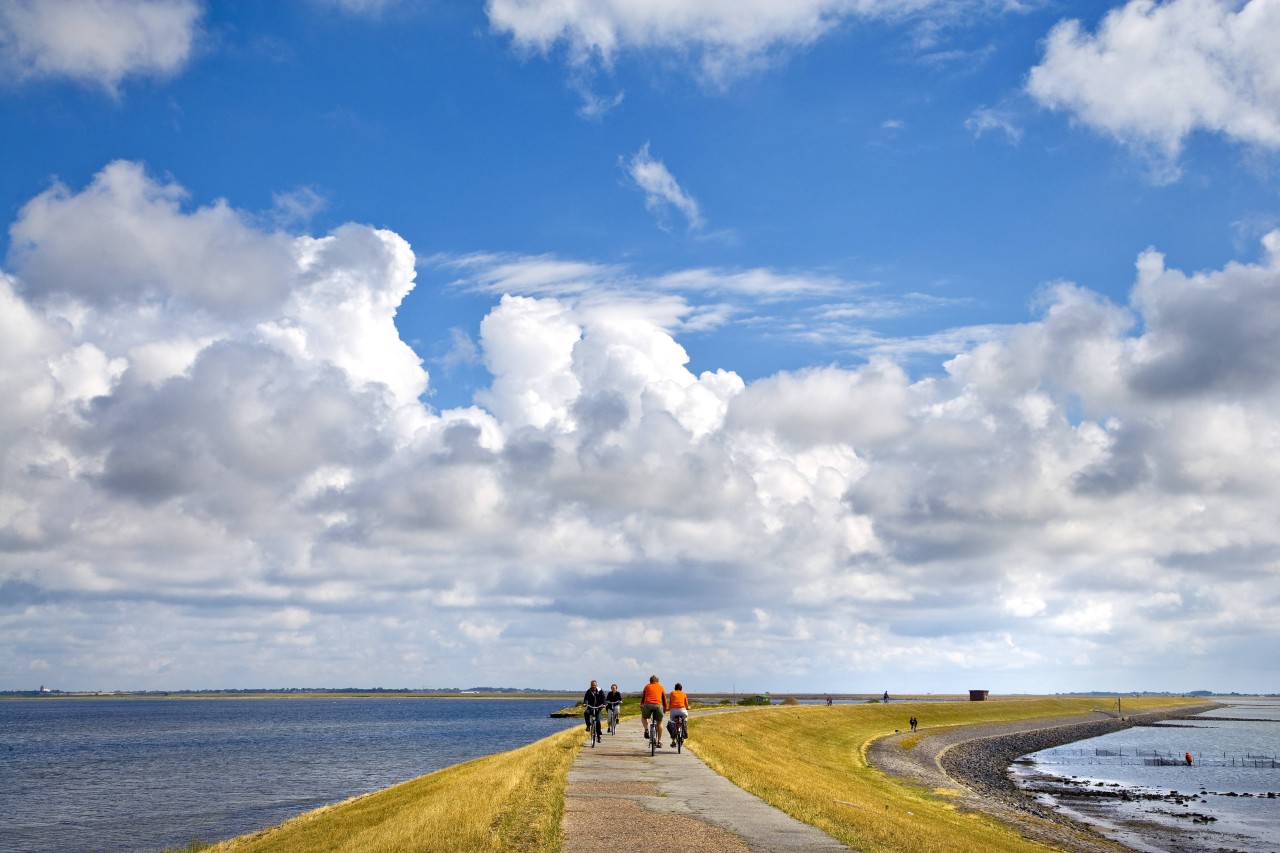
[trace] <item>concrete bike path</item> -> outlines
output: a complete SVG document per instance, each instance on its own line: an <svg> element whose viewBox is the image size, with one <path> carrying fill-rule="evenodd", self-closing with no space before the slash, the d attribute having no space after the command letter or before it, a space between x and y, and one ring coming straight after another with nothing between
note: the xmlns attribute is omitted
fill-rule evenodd
<svg viewBox="0 0 1280 853"><path fill-rule="evenodd" d="M615 848L623 849L642 838L649 849L663 849L659 844L687 845L704 853L802 853L851 850L827 834L790 816L741 789L710 769L699 757L687 750L679 753L666 744L652 756L638 719L623 720L614 736L607 734L597 747L584 746L569 772L563 823L565 853L586 853Z"/></svg>

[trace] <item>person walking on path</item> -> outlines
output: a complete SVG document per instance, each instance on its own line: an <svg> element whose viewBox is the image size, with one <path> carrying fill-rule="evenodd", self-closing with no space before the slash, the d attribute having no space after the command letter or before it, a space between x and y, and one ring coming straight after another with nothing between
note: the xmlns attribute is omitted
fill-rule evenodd
<svg viewBox="0 0 1280 853"><path fill-rule="evenodd" d="M656 744L657 748L662 748L661 736L663 716L669 706L666 692L656 674L651 676L641 693L641 716L642 726L645 730L645 736L649 737L647 723L650 718L656 722L655 730Z"/></svg>

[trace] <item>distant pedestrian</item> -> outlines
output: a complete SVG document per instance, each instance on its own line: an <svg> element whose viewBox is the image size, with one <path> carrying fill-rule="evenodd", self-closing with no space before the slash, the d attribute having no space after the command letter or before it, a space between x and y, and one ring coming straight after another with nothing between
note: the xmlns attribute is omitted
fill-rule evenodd
<svg viewBox="0 0 1280 853"><path fill-rule="evenodd" d="M1188 752L1184 753L1185 761L1187 766L1191 766L1193 762L1192 755Z"/></svg>
<svg viewBox="0 0 1280 853"><path fill-rule="evenodd" d="M918 722L917 718L916 719L913 715L909 720L910 729L913 733L917 730Z"/></svg>

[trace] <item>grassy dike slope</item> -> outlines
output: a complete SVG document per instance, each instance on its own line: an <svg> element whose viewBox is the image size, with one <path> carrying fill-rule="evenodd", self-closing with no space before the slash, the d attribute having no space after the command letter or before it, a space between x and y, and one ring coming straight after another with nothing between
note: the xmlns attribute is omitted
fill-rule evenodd
<svg viewBox="0 0 1280 853"><path fill-rule="evenodd" d="M945 792L929 792L900 782L868 766L865 750L874 739L907 728L908 717L915 715L927 728L1089 714L1095 708L1114 708L1114 699L1027 697L974 702L868 704L827 706L781 706L707 716L690 722L691 738L687 745L721 775L800 820L812 824L855 849L880 853L933 853L962 850L972 853L1005 853L1010 850L1044 853L1052 848L1024 839L1011 829L983 815L959 812L945 800ZM1196 704L1199 700L1154 698L1124 700L1125 712Z"/></svg>
<svg viewBox="0 0 1280 853"><path fill-rule="evenodd" d="M1093 709L1114 707L1111 698L1029 698L968 701L753 708L693 717L688 744L718 773L790 814L863 851L928 853L960 850L984 853L1051 850L982 815L958 812L945 800L945 792L927 792L893 779L868 766L865 752L871 741L902 728L913 714L928 728L1090 714ZM569 770L584 741L580 728L575 727L516 750L470 761L379 791L303 814L278 826L202 848L215 853L407 853L411 851L510 851L526 853L561 850L565 787ZM1200 699L1125 699L1125 712L1200 704Z"/></svg>
<svg viewBox="0 0 1280 853"><path fill-rule="evenodd" d="M520 853L538 853L560 849L565 784L569 768L582 743L581 729L574 727L521 748L456 765L392 787L304 814L275 827L226 841L205 849L213 853L396 853L412 851L498 851Z"/></svg>

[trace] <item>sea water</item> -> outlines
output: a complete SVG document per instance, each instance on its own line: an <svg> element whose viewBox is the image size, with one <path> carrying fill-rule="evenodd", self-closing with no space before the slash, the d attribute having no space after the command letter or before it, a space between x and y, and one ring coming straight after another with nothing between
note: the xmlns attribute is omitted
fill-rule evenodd
<svg viewBox="0 0 1280 853"><path fill-rule="evenodd" d="M0 700L0 851L22 853L154 850L188 844L191 840L214 841L270 826L316 807L379 789L462 761L526 745L577 721L548 717L567 702L553 699L385 698Z"/></svg>
<svg viewBox="0 0 1280 853"><path fill-rule="evenodd" d="M1058 780L1081 792L1127 791L1133 798L1094 799L1079 795L1041 796L1047 803L1101 827L1110 836L1138 850L1195 849L1258 852L1280 851L1280 699L1230 700L1228 705L1186 720L1136 727L1032 754L1012 769L1017 783L1030 786L1038 780ZM1169 846L1159 839L1178 834L1199 839Z"/></svg>

